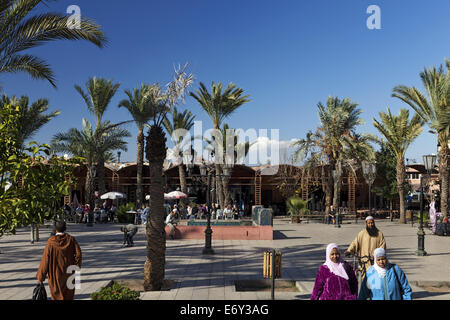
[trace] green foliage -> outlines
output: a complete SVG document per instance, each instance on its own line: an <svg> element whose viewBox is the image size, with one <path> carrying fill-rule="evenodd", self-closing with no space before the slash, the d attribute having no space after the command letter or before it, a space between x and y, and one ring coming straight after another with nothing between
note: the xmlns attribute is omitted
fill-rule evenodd
<svg viewBox="0 0 450 320"><path fill-rule="evenodd" d="M71 187L75 182L72 177L73 169L82 159L76 158L68 160L52 156L49 160L44 159L44 155L49 156L51 147L32 142L22 151L21 142L17 135L21 114L21 106L3 105L0 111L0 147L3 151L0 155L0 236L6 232L14 233L16 228L21 225L27 225L31 223L42 223L44 219L50 219L56 212L57 205L63 196L68 195ZM8 183L10 188L5 188Z"/></svg>
<svg viewBox="0 0 450 320"><path fill-rule="evenodd" d="M43 11L38 6L39 4L46 5L48 1L42 0L9 0L7 1L0 1L0 28L1 32L0 43L0 73L7 73L26 72L32 77L38 79L46 79L54 86L56 86L54 75L47 62L31 54L24 54L25 50L34 48L51 41L59 40L86 40L101 48L107 43L104 35L99 26L89 19L83 16L80 22L79 28L69 28L70 22L70 16L57 13L50 13Z"/></svg>
<svg viewBox="0 0 450 320"><path fill-rule="evenodd" d="M127 287L116 282L113 282L112 286L107 287L103 287L100 291L91 294L91 299L94 300L139 300L140 296L140 293L132 290Z"/></svg>
<svg viewBox="0 0 450 320"><path fill-rule="evenodd" d="M307 204L311 199L306 200L306 201L301 199L300 197L294 196L295 197L290 197L286 202L287 210L288 212L291 216L291 218L298 216L302 215L300 214L308 213L309 211L307 208Z"/></svg>
<svg viewBox="0 0 450 320"><path fill-rule="evenodd" d="M126 211L134 211L135 209L135 205L132 203L127 203L129 204L124 204L119 206L117 212L117 216L119 223L133 223L134 221L134 216Z"/></svg>
<svg viewBox="0 0 450 320"><path fill-rule="evenodd" d="M380 177L383 181L383 183L379 185L372 188L372 191L379 196L381 196L389 200L393 200L398 198L398 193L396 175L396 160L395 155L386 145L381 145L381 149L376 153L376 168L377 177Z"/></svg>

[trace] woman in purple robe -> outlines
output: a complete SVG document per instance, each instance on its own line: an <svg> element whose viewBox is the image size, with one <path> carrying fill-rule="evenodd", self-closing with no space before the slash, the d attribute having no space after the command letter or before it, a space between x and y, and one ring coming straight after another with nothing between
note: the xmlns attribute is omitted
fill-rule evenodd
<svg viewBox="0 0 450 320"><path fill-rule="evenodd" d="M311 300L356 300L358 293L358 283L353 269L348 263L341 259L339 248L336 244L332 243L327 246L326 253L326 261L319 269L317 274L313 291L311 296Z"/></svg>

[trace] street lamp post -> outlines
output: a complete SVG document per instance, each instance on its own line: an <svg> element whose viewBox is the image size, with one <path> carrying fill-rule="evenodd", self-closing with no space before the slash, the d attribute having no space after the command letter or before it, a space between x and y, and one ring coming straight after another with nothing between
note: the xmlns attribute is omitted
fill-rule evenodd
<svg viewBox="0 0 450 320"><path fill-rule="evenodd" d="M90 189L91 195L90 193L89 198L93 196L92 194L94 193L95 195L94 188L94 178L96 174L96 167L91 165L89 169L91 178L90 185ZM86 226L88 227L92 227L93 225L93 212L94 208L92 208L92 203L89 203L90 208L89 209Z"/></svg>
<svg viewBox="0 0 450 320"><path fill-rule="evenodd" d="M212 234L213 232L211 226L211 199L210 195L211 191L211 177L214 171L214 166L203 163L200 167L200 176L203 180L206 176L207 192L206 196L207 198L207 226L205 232L205 246L202 253L209 255L214 254L214 250L212 248ZM189 161L187 162L188 174L192 177L196 176L192 173L194 164ZM229 166L224 166L224 175L215 175L221 177L223 176L228 177L231 171Z"/></svg>
<svg viewBox="0 0 450 320"><path fill-rule="evenodd" d="M367 161L363 161L362 164L362 168L364 177L369 187L369 215L370 215L372 211L371 198L371 187L376 177L376 163L369 162Z"/></svg>
<svg viewBox="0 0 450 320"><path fill-rule="evenodd" d="M427 254L424 247L425 233L423 227L423 200L424 196L423 183L423 179L424 175L422 174L420 178L420 220L419 227L417 235L418 235L418 250L416 251L416 255L421 256L426 256ZM431 177L431 171L433 170L436 159L436 155L432 154L433 155L427 155L423 156L424 164L425 168L427 172L427 177Z"/></svg>

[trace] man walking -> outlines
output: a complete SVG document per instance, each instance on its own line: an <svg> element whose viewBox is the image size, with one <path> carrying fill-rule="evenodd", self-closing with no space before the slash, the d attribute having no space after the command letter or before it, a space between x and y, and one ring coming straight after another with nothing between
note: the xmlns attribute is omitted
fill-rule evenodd
<svg viewBox="0 0 450 320"><path fill-rule="evenodd" d="M48 275L48 282L52 300L74 300L75 288L76 287L68 285L68 280L73 274L68 267L75 266L81 269L82 255L81 250L75 238L66 233L66 223L63 221L58 221L55 225L55 229L56 235L49 238L43 254L39 268L36 275L38 283L43 283Z"/></svg>
<svg viewBox="0 0 450 320"><path fill-rule="evenodd" d="M366 271L370 268L373 263L373 256L374 250L378 248L382 248L386 250L386 245L383 233L378 229L376 228L374 219L371 215L366 218L366 228L360 232L354 240L346 251L345 255L355 254L359 254L360 257L366 256L370 257L370 263L365 263L365 269Z"/></svg>

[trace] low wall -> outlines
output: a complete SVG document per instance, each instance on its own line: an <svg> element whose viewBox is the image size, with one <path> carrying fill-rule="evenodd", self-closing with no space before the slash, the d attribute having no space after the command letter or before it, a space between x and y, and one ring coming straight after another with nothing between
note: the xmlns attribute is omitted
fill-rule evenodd
<svg viewBox="0 0 450 320"><path fill-rule="evenodd" d="M212 239L215 240L273 240L273 226L211 226L212 232ZM174 236L175 239L205 239L205 234L206 226L189 226L177 225ZM170 228L166 226L166 239L169 239Z"/></svg>

